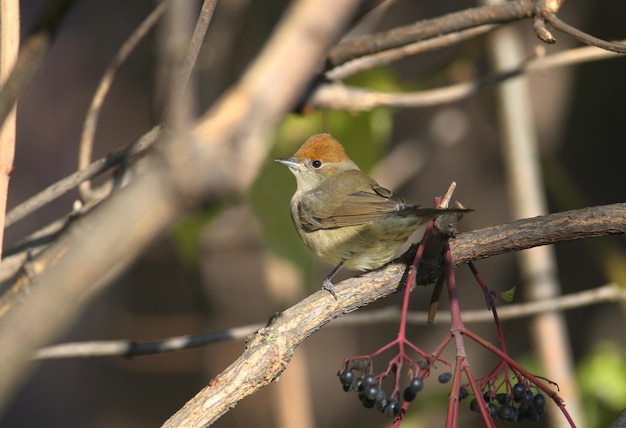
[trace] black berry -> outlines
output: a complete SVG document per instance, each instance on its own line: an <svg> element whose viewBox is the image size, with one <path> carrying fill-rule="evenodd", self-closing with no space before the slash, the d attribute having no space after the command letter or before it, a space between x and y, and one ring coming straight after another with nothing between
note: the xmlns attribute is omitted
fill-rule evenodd
<svg viewBox="0 0 626 428"><path fill-rule="evenodd" d="M536 408L530 407L526 413L525 418L528 422L533 423L537 422L539 419L539 415Z"/></svg>
<svg viewBox="0 0 626 428"><path fill-rule="evenodd" d="M369 385L365 387L364 386L363 395L369 400L375 401L379 390L380 389L378 385Z"/></svg>
<svg viewBox="0 0 626 428"><path fill-rule="evenodd" d="M376 403L375 400L368 399L362 392L360 395L359 393L359 397L362 404L365 408L373 408Z"/></svg>
<svg viewBox="0 0 626 428"><path fill-rule="evenodd" d="M524 395L522 399L521 398L521 403L524 404L529 405L529 406L533 404L534 399L534 395L531 390L527 390Z"/></svg>
<svg viewBox="0 0 626 428"><path fill-rule="evenodd" d="M534 396L533 401L533 405L537 410L541 409L541 410L545 409L546 401L545 397L541 394L539 393Z"/></svg>
<svg viewBox="0 0 626 428"><path fill-rule="evenodd" d="M388 416L392 417L396 417L399 414L401 407L400 403L396 400L392 398L387 404L384 409L384 413Z"/></svg>
<svg viewBox="0 0 626 428"><path fill-rule="evenodd" d="M449 382L452 378L452 373L448 372L442 372L438 377L438 381L443 384Z"/></svg>
<svg viewBox="0 0 626 428"><path fill-rule="evenodd" d="M406 387L403 392L403 398L405 402L411 402L416 398L417 394L417 393L412 391L410 388L411 387Z"/></svg>
<svg viewBox="0 0 626 428"><path fill-rule="evenodd" d="M514 409L510 406L506 404L505 404L501 406L501 407L498 414L500 418L507 421L511 421L515 413Z"/></svg>
<svg viewBox="0 0 626 428"><path fill-rule="evenodd" d="M416 394L422 390L424 385L424 383L422 379L418 377L414 377L410 382L408 387L412 392Z"/></svg>
<svg viewBox="0 0 626 428"><path fill-rule="evenodd" d="M381 388L379 388L376 398L376 406L379 410L384 411L384 409L388 402L385 391Z"/></svg>
<svg viewBox="0 0 626 428"><path fill-rule="evenodd" d="M375 377L372 373L365 375L363 379L364 386L367 386L372 385L376 383Z"/></svg>
<svg viewBox="0 0 626 428"><path fill-rule="evenodd" d="M352 385L352 389L355 391L361 392L363 390L364 386L363 379L361 378L357 378L353 381Z"/></svg>
<svg viewBox="0 0 626 428"><path fill-rule="evenodd" d="M524 396L527 390L527 388L525 384L520 382L520 383L515 384L512 389L512 394L515 402L520 402L521 400Z"/></svg>
<svg viewBox="0 0 626 428"><path fill-rule="evenodd" d="M354 372L350 369L343 370L345 371L339 373L339 379L342 385L351 385L354 380L355 376Z"/></svg>
<svg viewBox="0 0 626 428"><path fill-rule="evenodd" d="M506 403L507 399L507 394L501 393L496 393L494 397L495 401L502 405Z"/></svg>

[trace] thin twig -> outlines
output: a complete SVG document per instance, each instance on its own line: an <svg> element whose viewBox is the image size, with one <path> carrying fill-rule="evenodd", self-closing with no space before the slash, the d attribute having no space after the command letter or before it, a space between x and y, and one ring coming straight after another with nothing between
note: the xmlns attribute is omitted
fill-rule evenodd
<svg viewBox="0 0 626 428"><path fill-rule="evenodd" d="M622 42L610 42L597 38L569 25L561 20L554 14L550 13L544 17L545 21L547 22L556 29L588 45L595 46L602 49L619 53L626 53L626 45Z"/></svg>
<svg viewBox="0 0 626 428"><path fill-rule="evenodd" d="M188 88L191 74L195 65L203 43L215 9L217 4L217 0L204 0L195 28L191 37L191 39L182 69L180 79L181 77L183 83L182 88Z"/></svg>
<svg viewBox="0 0 626 428"><path fill-rule="evenodd" d="M93 178L110 169L143 153L156 142L160 134L161 130L160 126L156 126L149 131L132 144L95 161L87 167L68 176L47 187L47 188L23 202L9 211L6 218L5 228L9 227L25 217L71 190L85 180Z"/></svg>
<svg viewBox="0 0 626 428"><path fill-rule="evenodd" d="M410 93L389 93L347 86L340 84L322 84L315 90L305 105L316 108L343 109L354 112L370 110L377 107L423 107L455 102L468 98L486 87L504 82L527 73L533 73L586 62L606 59L623 58L623 56L595 47L588 46L564 51L541 57L531 58L516 67L486 76L470 82L463 82L439 88Z"/></svg>
<svg viewBox="0 0 626 428"><path fill-rule="evenodd" d="M72 342L59 344L40 349L35 355L35 359L86 358L115 356L127 358L197 348L224 341L242 340L265 325L259 323L203 334L179 336L155 341L141 342L126 340ZM553 310L564 311L607 302L616 303L626 302L626 291L617 284L610 283L597 288L544 300L502 306L498 310L500 320L510 320L523 318ZM396 323L401 318L398 306L391 306L386 308L349 314L332 321L328 327L354 327L378 325L384 323ZM463 322L467 324L489 322L493 322L493 315L489 309L463 311ZM419 326L429 325L428 312L415 311L407 313L408 324ZM440 311L433 324L442 325L449 323L450 315L449 311Z"/></svg>
<svg viewBox="0 0 626 428"><path fill-rule="evenodd" d="M99 118L102 107L120 67L154 26L163 14L168 3L162 1L144 20L132 33L122 45L104 74L97 88L88 110L84 124L79 147L78 164L78 171L85 170L90 166L93 150L94 139ZM84 204L92 197L91 183L89 179L81 182L78 186L79 195Z"/></svg>
<svg viewBox="0 0 626 428"><path fill-rule="evenodd" d="M534 1L526 0L520 0L501 4L472 8L448 14L435 18L421 21L411 25L400 27L384 32L364 36L341 43L332 49L328 56L327 61L330 66L337 66L355 58L403 46L411 43L488 24L498 24L532 17L534 13Z"/></svg>
<svg viewBox="0 0 626 428"><path fill-rule="evenodd" d="M325 77L332 81L341 80L356 73L382 65L387 65L391 63L411 56L452 46L464 41L468 40L487 33L497 27L496 25L484 25L478 27L440 36L406 45L398 48L391 49L360 57L342 64L329 70L324 73Z"/></svg>

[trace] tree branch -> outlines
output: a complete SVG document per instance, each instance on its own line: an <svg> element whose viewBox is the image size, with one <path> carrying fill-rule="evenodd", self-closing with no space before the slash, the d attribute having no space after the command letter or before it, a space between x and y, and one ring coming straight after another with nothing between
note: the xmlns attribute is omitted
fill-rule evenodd
<svg viewBox="0 0 626 428"><path fill-rule="evenodd" d="M624 58L620 55L595 47L587 46L529 59L515 68L485 76L474 81L458 83L443 87L411 93L388 93L343 85L338 83L326 83L320 84L305 103L307 107L346 110L353 112L366 111L379 107L394 107L398 108L431 106L455 102L465 99L489 86L501 83L522 75L544 71L575 64L605 59ZM359 63L352 69L351 62L337 68L339 74L344 77L350 72L359 70ZM373 58L371 64L378 62Z"/></svg>
<svg viewBox="0 0 626 428"><path fill-rule="evenodd" d="M530 0L520 0L501 4L472 8L448 14L435 18L421 21L411 25L395 28L391 30L361 37L341 43L331 50L327 59L328 64L333 67L340 65L352 59L403 46L415 42L428 39L440 35L457 32L471 28L489 24L499 24L532 17L535 11L535 2Z"/></svg>
<svg viewBox="0 0 626 428"><path fill-rule="evenodd" d="M168 4L166 1L157 5L155 8L133 32L123 44L118 51L102 77L90 104L84 123L79 146L78 163L78 171L86 170L91 164L94 140L99 117L102 107L120 67L158 21L163 14ZM79 183L78 188L80 197L83 202L87 202L92 196L91 181L87 179Z"/></svg>
<svg viewBox="0 0 626 428"><path fill-rule="evenodd" d="M407 254L381 269L350 278L335 285L337 300L322 290L314 294L272 319L269 324L249 338L245 352L165 423L163 427L194 426L210 424L239 401L277 378L286 368L298 345L309 336L335 318L339 317L395 292L406 268L406 258L412 259L411 255ZM463 234L450 242L455 265L504 253L552 243L587 237L626 233L626 203L622 203L554 214L521 220L505 225L491 227Z"/></svg>
<svg viewBox="0 0 626 428"><path fill-rule="evenodd" d="M35 354L34 359L92 358L97 357L122 357L126 358L170 352L206 346L218 342L234 340L242 340L259 329L264 328L264 324L251 324L243 326L202 334L173 337L156 341L140 342L125 340L92 341L63 343L40 349ZM505 305L498 308L498 316L500 320L518 319L554 310L563 311L608 302L621 303L626 301L626 291L617 284L612 283L600 287L541 301ZM328 327L370 326L382 323L397 323L400 319L400 312L398 306L391 306L386 308L349 314L334 320ZM487 309L469 310L463 312L463 320L466 324L486 322L493 322L493 313ZM414 325L429 325L428 312L414 311L407 314L407 323ZM433 324L449 324L450 315L449 311L438 311L438 315Z"/></svg>

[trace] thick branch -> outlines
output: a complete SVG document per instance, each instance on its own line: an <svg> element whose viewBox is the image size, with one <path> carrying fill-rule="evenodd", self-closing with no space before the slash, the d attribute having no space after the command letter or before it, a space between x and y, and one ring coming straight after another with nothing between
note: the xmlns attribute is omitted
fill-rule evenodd
<svg viewBox="0 0 626 428"><path fill-rule="evenodd" d="M592 207L520 220L505 225L501 225L461 234L451 244L452 254L456 265L513 251L517 251L538 246L573 240L626 233L626 203L619 203L610 205Z"/></svg>

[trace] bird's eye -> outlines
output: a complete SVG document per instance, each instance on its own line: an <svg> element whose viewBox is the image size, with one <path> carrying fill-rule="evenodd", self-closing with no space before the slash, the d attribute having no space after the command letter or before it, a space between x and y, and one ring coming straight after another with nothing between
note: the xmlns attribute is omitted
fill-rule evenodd
<svg viewBox="0 0 626 428"><path fill-rule="evenodd" d="M317 169L321 167L322 166L322 162L319 160L315 160L310 164L314 167L313 168Z"/></svg>

